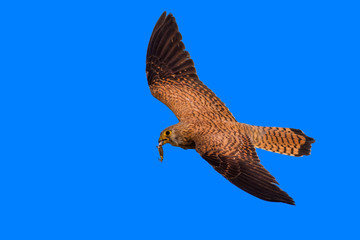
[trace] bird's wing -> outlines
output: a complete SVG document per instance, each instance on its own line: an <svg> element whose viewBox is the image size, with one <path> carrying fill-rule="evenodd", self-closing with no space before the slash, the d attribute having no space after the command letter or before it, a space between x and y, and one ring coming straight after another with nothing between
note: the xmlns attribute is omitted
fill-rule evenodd
<svg viewBox="0 0 360 240"><path fill-rule="evenodd" d="M170 14L166 16L166 12L164 12L156 23L149 42L146 60L146 70L148 82L152 95L171 109L180 121L195 117L231 121L235 121L234 117L222 101L207 87L200 81L196 73L194 63L189 54L185 49L175 18Z"/></svg>
<svg viewBox="0 0 360 240"><path fill-rule="evenodd" d="M248 136L245 135L240 132L234 134L230 133L219 132L210 134L211 135L203 134L195 139L196 150L215 170L221 174L232 183L243 190L261 199L274 202L282 202L293 205L295 204L292 198L285 192L279 188L276 184L278 184L274 177L261 165L255 149Z"/></svg>

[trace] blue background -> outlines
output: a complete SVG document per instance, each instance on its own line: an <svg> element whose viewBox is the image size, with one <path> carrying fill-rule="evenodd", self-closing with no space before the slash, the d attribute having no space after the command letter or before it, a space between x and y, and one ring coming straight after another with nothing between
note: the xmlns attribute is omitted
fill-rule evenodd
<svg viewBox="0 0 360 240"><path fill-rule="evenodd" d="M1 109L0 146L0 239L286 239L359 239L359 116L359 6L349 1L270 1L235 2L155 1L126 3L119 1L32 1L24 2L12 1L11 4L1 3L0 10L1 33L0 98ZM177 122L171 111L150 94L145 73L145 58L148 41L156 21L165 9L176 17L186 47L194 61L200 79L224 101L238 121L254 125L291 127L301 129L316 140L310 157L296 158L258 150L262 163L278 180L282 189L295 199L297 206L262 201L238 189L218 174L193 150L186 151L166 145L164 163L158 162L157 139L164 128Z"/></svg>

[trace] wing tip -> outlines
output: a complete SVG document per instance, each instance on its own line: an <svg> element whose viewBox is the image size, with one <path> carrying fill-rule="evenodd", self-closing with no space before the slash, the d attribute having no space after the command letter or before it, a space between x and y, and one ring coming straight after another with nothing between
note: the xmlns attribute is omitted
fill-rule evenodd
<svg viewBox="0 0 360 240"><path fill-rule="evenodd" d="M182 41L182 37L177 25L175 17L170 12L167 16L167 11L164 11L156 23L150 38L146 56L146 69L148 81L148 85L152 85L155 81L154 79L164 78L175 75L179 77L185 76L197 79L196 71L193 60L191 60L190 54L185 49L185 45Z"/></svg>
<svg viewBox="0 0 360 240"><path fill-rule="evenodd" d="M296 205L294 200L289 196L287 194L287 198L285 198L280 202L295 206Z"/></svg>
<svg viewBox="0 0 360 240"><path fill-rule="evenodd" d="M262 199L272 202L279 202L295 206L295 202L292 197L291 197L284 191L277 186L275 185L276 186L278 190L276 194L275 192L276 195L272 196L268 199Z"/></svg>

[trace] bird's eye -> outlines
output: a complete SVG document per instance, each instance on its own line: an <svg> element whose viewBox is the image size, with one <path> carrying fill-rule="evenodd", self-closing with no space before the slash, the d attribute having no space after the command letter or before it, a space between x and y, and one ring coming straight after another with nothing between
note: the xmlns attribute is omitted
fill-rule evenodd
<svg viewBox="0 0 360 240"><path fill-rule="evenodd" d="M167 131L165 132L166 136L169 136L171 133L171 131Z"/></svg>

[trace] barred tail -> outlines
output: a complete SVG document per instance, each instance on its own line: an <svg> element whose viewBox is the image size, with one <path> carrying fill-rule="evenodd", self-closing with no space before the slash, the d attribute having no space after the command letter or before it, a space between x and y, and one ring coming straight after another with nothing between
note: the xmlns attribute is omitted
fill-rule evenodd
<svg viewBox="0 0 360 240"><path fill-rule="evenodd" d="M267 127L254 126L240 123L240 127L245 133L249 135L255 147L274 152L287 155L300 157L298 156L310 155L311 148L311 144L315 142L313 138L306 136L301 130L297 129L289 128Z"/></svg>

